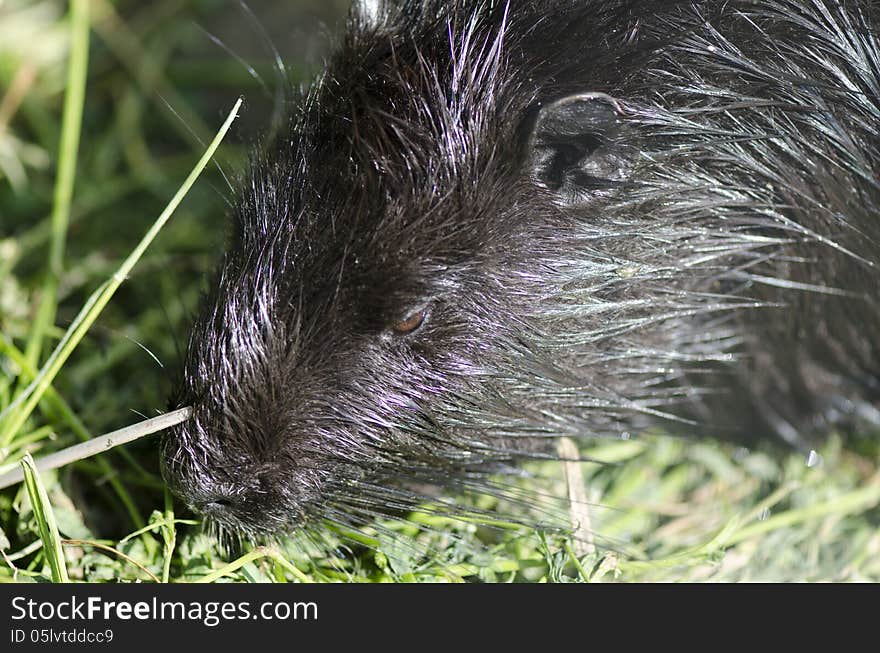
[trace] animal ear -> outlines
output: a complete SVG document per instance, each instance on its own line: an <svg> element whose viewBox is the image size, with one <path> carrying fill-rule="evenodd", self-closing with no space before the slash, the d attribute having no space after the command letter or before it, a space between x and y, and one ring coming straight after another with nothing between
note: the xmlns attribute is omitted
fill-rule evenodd
<svg viewBox="0 0 880 653"><path fill-rule="evenodd" d="M624 141L625 115L620 103L611 96L601 93L584 93L566 97L540 107L529 137L527 154L532 177L540 185L555 193L563 204L577 204L585 202L614 188L627 178L630 166L631 150Z"/></svg>

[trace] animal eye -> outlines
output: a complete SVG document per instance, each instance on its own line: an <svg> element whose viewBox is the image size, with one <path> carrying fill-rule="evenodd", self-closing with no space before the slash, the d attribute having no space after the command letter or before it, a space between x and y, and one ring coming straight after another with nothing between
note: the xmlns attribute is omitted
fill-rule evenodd
<svg viewBox="0 0 880 653"><path fill-rule="evenodd" d="M423 324L427 314L427 306L415 311L402 320L391 325L391 329L397 334L402 335L406 335L415 332Z"/></svg>

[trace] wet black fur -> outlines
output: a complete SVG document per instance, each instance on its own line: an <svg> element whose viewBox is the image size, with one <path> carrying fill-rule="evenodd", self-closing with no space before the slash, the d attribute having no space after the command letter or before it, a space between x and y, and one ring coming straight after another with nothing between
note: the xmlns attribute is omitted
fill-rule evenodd
<svg viewBox="0 0 880 653"><path fill-rule="evenodd" d="M233 237L193 329L182 383L173 403L194 406L195 418L169 434L164 445L165 479L179 495L221 527L248 536L284 533L320 518L349 524L412 505L424 485L492 489L487 473L511 470L520 459L553 454L558 436L617 436L652 424L748 441L779 436L803 448L834 424L877 418L880 399L880 5L870 0L735 0L725 1L555 0L546 2L399 2L373 23L353 12L346 35L324 73L292 113L288 135L256 161L238 200ZM410 335L390 328L416 311L424 311L424 324Z"/></svg>

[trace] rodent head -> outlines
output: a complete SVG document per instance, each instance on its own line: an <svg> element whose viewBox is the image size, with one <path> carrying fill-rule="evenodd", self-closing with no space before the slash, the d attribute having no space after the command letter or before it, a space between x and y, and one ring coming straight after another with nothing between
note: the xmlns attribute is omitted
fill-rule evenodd
<svg viewBox="0 0 880 653"><path fill-rule="evenodd" d="M817 365L842 378L876 360L876 301L855 305L834 280L876 289L877 119L874 23L868 2L817 4L624 0L513 2L405 0L370 2L369 22L355 14L341 48L292 118L287 137L258 158L237 202L233 236L192 332L182 381L173 404L193 406L193 419L169 433L164 444L164 476L175 492L227 530L250 536L284 533L317 517L347 524L412 506L420 488L439 485L505 492L485 476L525 457L543 455L558 436L608 435L667 420L742 434L795 431L785 420L808 420L827 398L802 382ZM786 306L786 318L771 326L765 311Z"/></svg>
<svg viewBox="0 0 880 653"><path fill-rule="evenodd" d="M614 188L626 170L619 145L620 107L601 93L548 98L523 67L510 64L512 20L504 7L483 7L471 14L404 23L404 28L356 28L292 121L290 136L258 159L238 204L234 235L191 334L184 375L173 403L193 406L194 418L170 432L163 446L163 470L170 487L191 506L225 529L252 536L285 532L315 517L349 523L412 505L412 488L439 484L465 488L520 457L545 449L541 439L566 432L564 418L547 419L560 392L572 392L572 384L530 340L552 351L567 337L557 328L554 341L545 322L554 319L551 295L595 284L594 271L577 270L555 250L555 234L567 223L566 207ZM562 301L555 319L562 322L570 296Z"/></svg>

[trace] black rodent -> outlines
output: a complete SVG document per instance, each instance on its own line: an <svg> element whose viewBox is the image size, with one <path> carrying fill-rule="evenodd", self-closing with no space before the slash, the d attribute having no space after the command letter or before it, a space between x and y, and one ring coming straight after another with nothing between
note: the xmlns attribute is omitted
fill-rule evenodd
<svg viewBox="0 0 880 653"><path fill-rule="evenodd" d="M193 405L195 418L167 435L163 449L165 479L179 496L221 528L251 537L284 533L317 518L348 524L413 505L423 485L488 488L488 474L507 471L523 459L553 455L558 437L617 436L654 424L747 441L778 437L803 448L833 425L877 419L880 400L880 5L870 0L823 0L448 2L428 0L371 3L378 11L354 7L343 41L318 80L292 113L288 134L256 160L238 199L231 241L193 328L176 405Z"/></svg>

